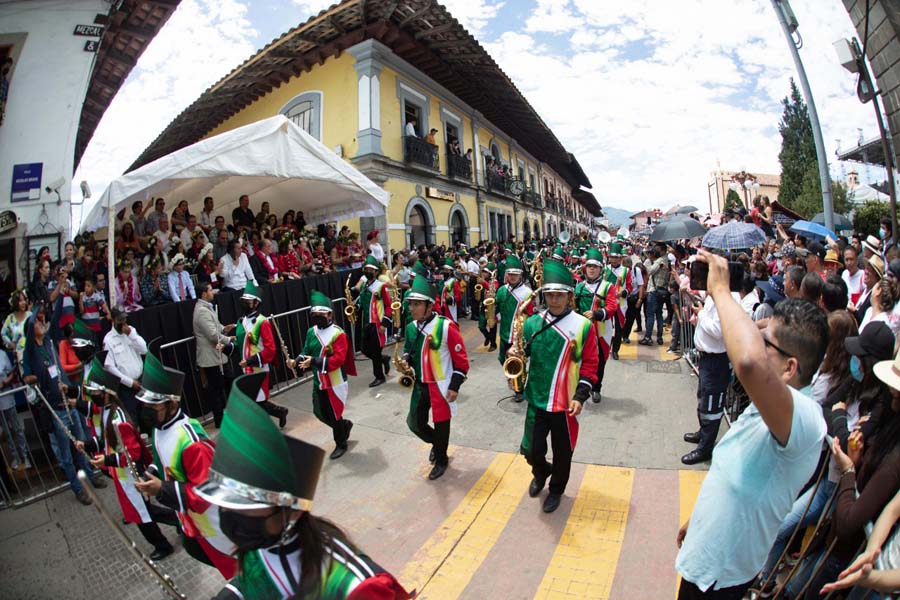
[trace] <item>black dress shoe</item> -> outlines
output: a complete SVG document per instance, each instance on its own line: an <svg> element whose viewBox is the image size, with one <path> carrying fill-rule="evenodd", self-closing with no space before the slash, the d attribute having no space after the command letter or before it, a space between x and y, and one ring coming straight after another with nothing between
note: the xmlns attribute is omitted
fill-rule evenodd
<svg viewBox="0 0 900 600"><path fill-rule="evenodd" d="M546 478L539 479L535 477L532 480L529 486L528 491L529 496L533 498L538 496L543 489L546 483Z"/></svg>
<svg viewBox="0 0 900 600"><path fill-rule="evenodd" d="M439 478L447 471L448 464L435 464L428 476L428 480L435 480Z"/></svg>
<svg viewBox="0 0 900 600"><path fill-rule="evenodd" d="M98 475L91 479L91 483L95 489L103 489L108 487L108 485L104 479L102 475Z"/></svg>
<svg viewBox="0 0 900 600"><path fill-rule="evenodd" d="M333 460L339 458L345 454L347 450L347 445L345 444L341 446L336 446L334 450L330 453L330 459Z"/></svg>
<svg viewBox="0 0 900 600"><path fill-rule="evenodd" d="M661 346L664 345L664 341L663 338L658 338L657 340L657 344Z"/></svg>
<svg viewBox="0 0 900 600"><path fill-rule="evenodd" d="M683 435L683 440L688 443L691 443L695 444L699 443L700 439L700 432L699 431L695 432L688 432Z"/></svg>
<svg viewBox="0 0 900 600"><path fill-rule="evenodd" d="M490 352L497 350L497 347L496 343L491 343L489 349Z"/></svg>
<svg viewBox="0 0 900 600"><path fill-rule="evenodd" d="M706 452L696 449L681 457L681 462L686 465L692 465L711 460L712 455L710 452Z"/></svg>
<svg viewBox="0 0 900 600"><path fill-rule="evenodd" d="M433 464L435 461L435 452L433 447L430 451L429 456L429 463Z"/></svg>
<svg viewBox="0 0 900 600"><path fill-rule="evenodd" d="M154 561L159 561L164 559L174 553L174 548L171 546L164 548L157 548L150 554L149 558Z"/></svg>
<svg viewBox="0 0 900 600"><path fill-rule="evenodd" d="M552 513L559 507L561 499L561 494L549 493L545 499L543 503L542 510L546 513Z"/></svg>
<svg viewBox="0 0 900 600"><path fill-rule="evenodd" d="M288 409L285 408L279 415L278 420L279 418L279 428L282 429L286 426L287 420Z"/></svg>
<svg viewBox="0 0 900 600"><path fill-rule="evenodd" d="M653 341L649 338L642 338L638 343L639 345L648 346L653 346Z"/></svg>
<svg viewBox="0 0 900 600"><path fill-rule="evenodd" d="M595 392L591 392L591 398L593 403L600 403L602 399L601 393L599 391Z"/></svg>
<svg viewBox="0 0 900 600"><path fill-rule="evenodd" d="M619 354L617 351L613 351L612 354L612 358L617 361L619 360Z"/></svg>
<svg viewBox="0 0 900 600"><path fill-rule="evenodd" d="M369 388L373 388L385 383L385 379L381 378L377 378L372 381L368 386Z"/></svg>
<svg viewBox="0 0 900 600"><path fill-rule="evenodd" d="M520 403L524 401L524 397L523 393L519 392L514 395L514 400L516 403Z"/></svg>

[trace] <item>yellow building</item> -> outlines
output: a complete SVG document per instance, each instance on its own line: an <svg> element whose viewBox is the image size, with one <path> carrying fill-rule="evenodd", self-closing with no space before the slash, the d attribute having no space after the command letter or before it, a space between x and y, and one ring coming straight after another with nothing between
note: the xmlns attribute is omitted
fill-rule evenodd
<svg viewBox="0 0 900 600"><path fill-rule="evenodd" d="M587 231L600 210L583 170L494 61L443 6L428 0L411 0L400 3L383 0L353 0L329 8L266 46L205 92L164 130L137 160L132 169L199 140L273 115L284 114L389 192L391 199L385 217L366 217L348 225L364 234L379 229L382 242L393 248L426 243L476 243L481 240Z"/></svg>

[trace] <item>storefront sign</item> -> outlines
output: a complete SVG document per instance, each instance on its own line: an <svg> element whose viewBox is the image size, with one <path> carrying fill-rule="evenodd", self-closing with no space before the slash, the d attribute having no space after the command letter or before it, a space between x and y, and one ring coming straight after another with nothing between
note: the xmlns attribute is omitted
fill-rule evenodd
<svg viewBox="0 0 900 600"><path fill-rule="evenodd" d="M11 201L16 202L40 199L42 168L42 163L33 163L29 164L14 165L11 195Z"/></svg>
<svg viewBox="0 0 900 600"><path fill-rule="evenodd" d="M75 27L73 34L77 36L97 37L101 37L103 34L104 28L100 26L94 25L88 25L80 24Z"/></svg>
<svg viewBox="0 0 900 600"><path fill-rule="evenodd" d="M96 52L99 47L99 40L86 40L83 50L87 52Z"/></svg>
<svg viewBox="0 0 900 600"><path fill-rule="evenodd" d="M456 200L456 195L452 192L443 191L433 187L426 187L426 197L436 199L448 201L453 202Z"/></svg>
<svg viewBox="0 0 900 600"><path fill-rule="evenodd" d="M0 234L10 231L16 228L18 223L17 215L13 211L9 211L0 212Z"/></svg>

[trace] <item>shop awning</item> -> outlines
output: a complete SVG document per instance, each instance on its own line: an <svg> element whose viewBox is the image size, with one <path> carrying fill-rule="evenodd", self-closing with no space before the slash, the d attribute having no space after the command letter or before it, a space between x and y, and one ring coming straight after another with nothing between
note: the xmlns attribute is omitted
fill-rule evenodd
<svg viewBox="0 0 900 600"><path fill-rule="evenodd" d="M365 216L382 216L389 201L389 194L328 148L283 116L278 115L201 141L162 157L113 181L98 200L88 207L78 230L94 230L108 223L111 215L139 200L147 201L155 197L165 197L167 210L171 210L182 200L188 200L190 214L200 214L205 196L215 198L215 212L225 216L227 224L241 194L250 195L252 208L257 211L262 201L269 201L271 213L279 215L290 209L303 212L307 223L314 224Z"/></svg>

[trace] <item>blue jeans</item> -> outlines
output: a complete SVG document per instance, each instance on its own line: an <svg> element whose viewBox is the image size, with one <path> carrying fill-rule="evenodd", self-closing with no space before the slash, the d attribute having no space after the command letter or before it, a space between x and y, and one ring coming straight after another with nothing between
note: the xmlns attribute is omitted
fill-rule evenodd
<svg viewBox="0 0 900 600"><path fill-rule="evenodd" d="M849 561L833 556L829 556L823 559L825 548L822 549L806 557L800 565L794 577L786 584L784 598L788 600L816 600L820 598L819 590L827 583L836 581L838 574L848 566ZM806 586L806 590L801 598L798 593ZM818 567L819 570L814 579L810 580Z"/></svg>
<svg viewBox="0 0 900 600"><path fill-rule="evenodd" d="M783 521L779 529L773 546L770 552L765 565L760 574L761 579L766 579L775 567L775 563L780 557L794 530L799 524L801 528L805 528L817 522L837 484L825 478L819 486L810 504L810 498L815 488L811 488L795 501L790 512ZM801 517L808 503L809 509L801 522Z"/></svg>
<svg viewBox="0 0 900 600"><path fill-rule="evenodd" d="M662 305L659 301L658 295L656 291L651 291L647 296L647 302L645 310L646 318L644 337L647 339L652 339L654 318L657 324L657 338L661 339L663 335L663 326Z"/></svg>
<svg viewBox="0 0 900 600"><path fill-rule="evenodd" d="M28 460L27 445L22 423L19 419L15 405L11 408L0 411L0 424L6 436L10 457L13 462L24 462Z"/></svg>
<svg viewBox="0 0 900 600"><path fill-rule="evenodd" d="M52 450L74 493L79 494L82 490L82 486L76 475L76 464L78 469L84 470L92 480L97 474L88 462L84 453L76 452L74 463L69 439L58 420L52 418L53 430L50 440ZM53 410L61 421L68 424L68 429L76 439L84 441L86 437L78 412L73 408L68 411L64 410Z"/></svg>

